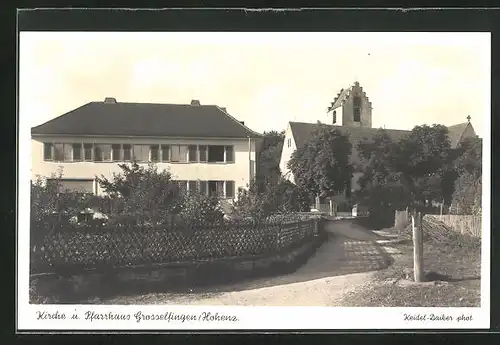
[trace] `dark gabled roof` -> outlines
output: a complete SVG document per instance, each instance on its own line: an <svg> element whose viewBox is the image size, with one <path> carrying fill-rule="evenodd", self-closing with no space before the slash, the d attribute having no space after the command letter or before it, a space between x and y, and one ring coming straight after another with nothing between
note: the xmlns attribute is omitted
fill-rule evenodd
<svg viewBox="0 0 500 345"><path fill-rule="evenodd" d="M460 141L468 126L471 126L470 122L465 122L459 124L447 127L448 129L450 140L451 146L452 148L456 148Z"/></svg>
<svg viewBox="0 0 500 345"><path fill-rule="evenodd" d="M332 125L328 125L338 129L344 133L348 133L351 142L353 146L352 149L352 157L353 161L357 161L357 143L362 139L372 139L379 129L380 128L352 127ZM307 140L311 138L312 134L318 125L314 123L290 122L291 129L297 149L303 146ZM448 127L450 142L452 148L456 148L459 143L462 139L463 134L468 126L472 126L471 122L467 122ZM393 140L398 140L411 132L407 130L384 129L388 136Z"/></svg>
<svg viewBox="0 0 500 345"><path fill-rule="evenodd" d="M228 114L222 109L214 105L155 104L149 103L127 103L110 101L112 102L91 102L38 126L32 128L31 133L35 135L57 135L120 136L169 137L193 137L234 138L261 137L261 135L253 131Z"/></svg>
<svg viewBox="0 0 500 345"><path fill-rule="evenodd" d="M349 138L352 145L351 162L358 163L359 159L357 151L357 145L360 140L365 139L372 139L379 130L379 128L348 127L332 125L329 125L339 130L343 133L349 135ZM297 148L302 147L311 137L318 124L310 123L290 122L291 129ZM409 131L403 130L385 129L385 131L392 140L398 140L409 133Z"/></svg>

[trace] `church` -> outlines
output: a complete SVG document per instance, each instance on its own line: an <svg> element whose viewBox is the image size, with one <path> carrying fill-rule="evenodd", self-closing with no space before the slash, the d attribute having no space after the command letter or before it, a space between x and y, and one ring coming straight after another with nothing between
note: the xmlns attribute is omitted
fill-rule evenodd
<svg viewBox="0 0 500 345"><path fill-rule="evenodd" d="M344 133L348 134L352 145L351 162L356 166L359 161L359 157L356 147L358 142L364 138L371 139L376 134L379 128L372 128L372 103L358 82L356 82L348 88L340 90L328 109L327 112L331 114L332 120L331 126L334 126ZM303 146L311 137L317 126L318 123L289 122L286 129L284 143L280 160L280 168L284 177L294 183L294 177L287 167L287 164L295 150ZM465 122L448 127L450 140L452 148L457 147L464 139L476 136L476 134L468 116ZM340 196L333 201L338 204L342 204L349 203L350 193L355 191L358 187L357 181L362 174L359 172L354 172L351 182L351 187L344 196ZM398 140L410 132L407 130L385 129L388 136L394 140ZM342 124L337 124L340 119Z"/></svg>

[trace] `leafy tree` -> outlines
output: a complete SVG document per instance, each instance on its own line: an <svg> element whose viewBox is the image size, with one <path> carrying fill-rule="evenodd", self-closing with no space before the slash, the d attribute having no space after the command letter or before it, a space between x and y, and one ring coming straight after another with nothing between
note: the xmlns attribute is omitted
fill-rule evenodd
<svg viewBox="0 0 500 345"><path fill-rule="evenodd" d="M456 151L454 164L456 169L459 174L468 173L476 174L477 175L481 175L482 171L482 141L478 136L471 138L467 138L461 142Z"/></svg>
<svg viewBox="0 0 500 345"><path fill-rule="evenodd" d="M63 170L61 168L56 174L52 174L48 179L37 176L35 180L31 182L31 193L30 197L31 205L31 220L34 222L63 222L67 220L72 216L77 214L87 207L92 207L98 204L99 200L91 195L83 193L66 191L62 190L61 180L63 175Z"/></svg>
<svg viewBox="0 0 500 345"><path fill-rule="evenodd" d="M378 221L376 226L389 226L389 222L393 220L394 211L403 209L410 203L410 195L408 183L403 174L398 169L397 155L396 153L398 149L397 144L390 139L385 130L380 129L372 139L362 139L357 145L358 154L361 160L362 175L358 181L360 188L355 194L354 198L357 202L367 206L373 219Z"/></svg>
<svg viewBox="0 0 500 345"><path fill-rule="evenodd" d="M454 165L458 176L455 182L452 203L452 212L459 214L469 214L480 215L482 207L481 203L482 195L482 142L480 138L475 137L473 138L468 138L462 142L457 149L457 156L454 162Z"/></svg>
<svg viewBox="0 0 500 345"><path fill-rule="evenodd" d="M318 123L318 126L310 139L306 142L304 146L294 151L288 165L289 168L293 174L297 185L303 190L307 190L311 196L328 197L337 195L345 191L346 187L349 183L352 175L352 167L349 161L352 148L349 138L334 127Z"/></svg>
<svg viewBox="0 0 500 345"><path fill-rule="evenodd" d="M188 193L183 200L181 209L179 215L183 223L192 226L197 226L201 228L215 224L223 220L224 213L223 212L218 198L212 197L199 193Z"/></svg>
<svg viewBox="0 0 500 345"><path fill-rule="evenodd" d="M102 175L96 178L102 189L114 199L122 199L123 204L120 214L116 215L121 220L127 219L132 222L138 224L144 224L148 223L153 224L161 223L167 220L172 213L179 213L182 206L182 196L177 185L172 179L170 172L166 170L160 171L154 164L150 164L146 167L138 165L135 161L131 164L118 164L122 171L121 173L114 173L111 180Z"/></svg>
<svg viewBox="0 0 500 345"><path fill-rule="evenodd" d="M234 204L234 210L237 215L241 217L249 217L255 219L262 219L273 213L275 206L272 202L269 193L261 192L256 181L253 181L250 185L248 189L240 188L238 190L238 197Z"/></svg>
<svg viewBox="0 0 500 345"><path fill-rule="evenodd" d="M470 172L465 172L458 177L455 183L455 190L453 194L453 201L451 211L452 213L466 215L481 215L482 211L482 183L481 176Z"/></svg>
<svg viewBox="0 0 500 345"><path fill-rule="evenodd" d="M394 153L396 165L396 171L400 171L403 175L408 183L414 207L424 207L429 205L431 201L441 202L445 199L450 198L450 188L446 185L449 181L452 168L453 153L448 135L448 129L442 125L436 125L430 126L425 125L414 127L410 133L399 141Z"/></svg>
<svg viewBox="0 0 500 345"><path fill-rule="evenodd" d="M280 159L284 140L285 132L270 131L268 132L264 132L263 142L258 154L258 160L259 164L257 170L256 179L259 185L259 189L263 190L268 183L276 183L279 181L281 172L279 166Z"/></svg>
<svg viewBox="0 0 500 345"><path fill-rule="evenodd" d="M292 212L309 212L310 210L311 200L307 192L291 182L285 179L281 179L273 191L274 197L275 195L274 201L276 205L278 213L282 213L284 214Z"/></svg>
<svg viewBox="0 0 500 345"><path fill-rule="evenodd" d="M249 189L244 189L240 188L238 192L238 198L235 203L234 208L237 214L243 217L250 217L257 220L266 218L271 215L280 214L286 214L290 213L310 210L310 201L307 193L289 181L281 178L277 184L269 182L263 192L259 191L256 181L252 183Z"/></svg>

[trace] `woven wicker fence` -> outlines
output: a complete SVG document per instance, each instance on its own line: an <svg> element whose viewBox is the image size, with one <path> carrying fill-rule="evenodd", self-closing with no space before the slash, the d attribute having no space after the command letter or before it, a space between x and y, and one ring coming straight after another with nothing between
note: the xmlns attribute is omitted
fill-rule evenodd
<svg viewBox="0 0 500 345"><path fill-rule="evenodd" d="M431 221L436 220L440 221L447 225L452 230L464 235L467 235L478 238L481 238L482 221L481 216L467 215L427 215L426 217Z"/></svg>
<svg viewBox="0 0 500 345"><path fill-rule="evenodd" d="M62 228L31 228L31 273L44 272L51 272L56 270L91 269L159 263L170 263L182 261L193 261L246 256L272 254L309 241L317 234L317 220L312 219L306 220L298 219L294 221L266 222L259 224L249 224L230 222L204 226L203 228L174 227L164 228L145 228L119 227L115 228L99 227L74 227L66 226Z"/></svg>

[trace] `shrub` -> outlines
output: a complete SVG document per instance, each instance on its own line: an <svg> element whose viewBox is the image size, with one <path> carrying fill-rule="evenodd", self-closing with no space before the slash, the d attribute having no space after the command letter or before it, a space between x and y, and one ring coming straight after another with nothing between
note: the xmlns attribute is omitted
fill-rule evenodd
<svg viewBox="0 0 500 345"><path fill-rule="evenodd" d="M184 224L192 226L198 226L209 225L221 222L224 215L221 209L218 198L211 197L198 193L192 193L188 195L185 195L182 202L182 208L179 213L180 218Z"/></svg>
<svg viewBox="0 0 500 345"><path fill-rule="evenodd" d="M282 179L277 183L267 183L264 188L260 188L255 182L251 184L250 189L238 189L238 199L234 206L237 214L244 217L250 217L254 219L264 219L272 215L279 214L284 214L302 211L310 211L310 200L308 194L299 187L287 180Z"/></svg>
<svg viewBox="0 0 500 345"><path fill-rule="evenodd" d="M309 212L310 210L311 201L307 192L298 186L287 180L282 179L274 188L273 192L277 208L279 213L302 212Z"/></svg>
<svg viewBox="0 0 500 345"><path fill-rule="evenodd" d="M53 174L49 181L38 176L35 181L31 183L31 222L51 222L55 220L62 222L67 221L70 217L75 215L89 207L93 208L99 204L98 197L78 192L70 192L61 190L60 180L62 176L62 171L57 175Z"/></svg>
<svg viewBox="0 0 500 345"><path fill-rule="evenodd" d="M112 217L114 222L121 221L138 225L154 224L162 224L168 219L171 214L180 212L182 201L182 196L176 183L172 179L171 173L167 170L159 171L156 165L150 164L146 167L138 165L135 161L131 164L118 164L123 172L114 175L110 180L103 176L97 178L98 183L110 197L115 200L120 200L120 207L114 210Z"/></svg>

